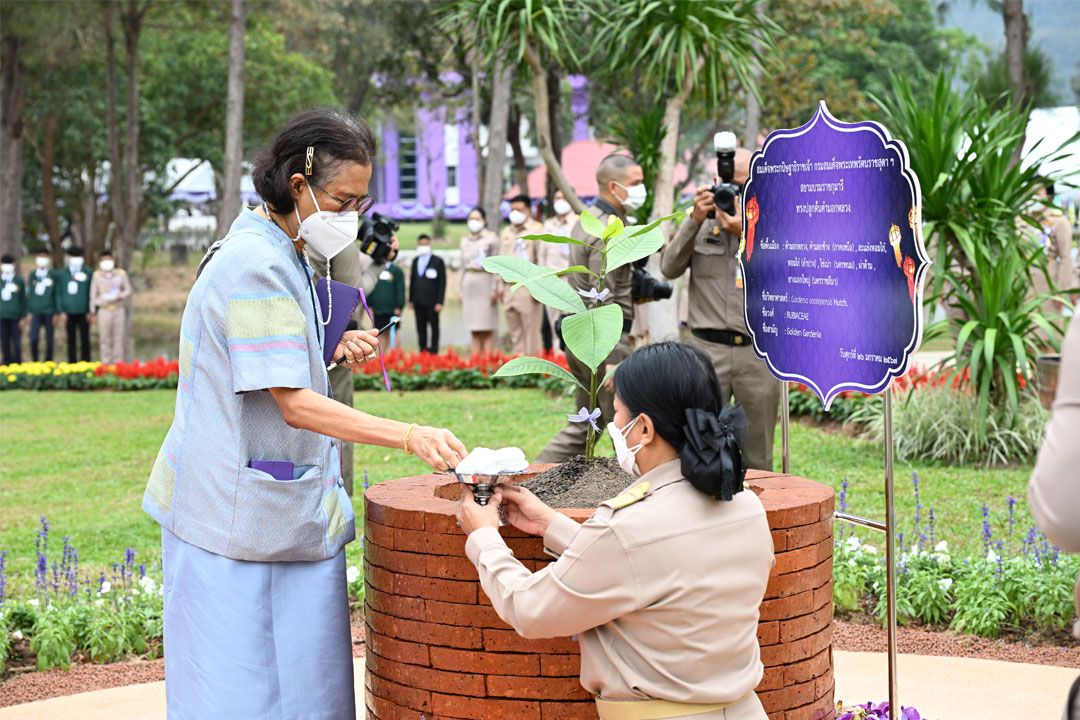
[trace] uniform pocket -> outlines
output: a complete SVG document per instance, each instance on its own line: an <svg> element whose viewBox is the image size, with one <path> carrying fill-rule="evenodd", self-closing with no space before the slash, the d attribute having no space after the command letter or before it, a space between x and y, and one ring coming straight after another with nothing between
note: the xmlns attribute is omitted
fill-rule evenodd
<svg viewBox="0 0 1080 720"><path fill-rule="evenodd" d="M298 478L291 480L277 480L267 473L246 467L240 469L239 482L233 526L230 540L231 558L259 561L307 561L324 559L326 521L322 509L322 472L320 466L310 466Z"/></svg>
<svg viewBox="0 0 1080 720"><path fill-rule="evenodd" d="M691 259L691 270L693 275L703 278L711 278L726 277L725 269L729 263L727 238L720 238L720 242L716 244L701 240L695 243Z"/></svg>

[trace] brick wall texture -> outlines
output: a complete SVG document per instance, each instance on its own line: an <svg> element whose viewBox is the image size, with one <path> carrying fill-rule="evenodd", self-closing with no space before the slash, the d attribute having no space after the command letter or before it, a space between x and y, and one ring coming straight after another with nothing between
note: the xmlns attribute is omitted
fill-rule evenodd
<svg viewBox="0 0 1080 720"><path fill-rule="evenodd" d="M598 718L591 696L579 686L579 645L570 639L528 640L520 637L497 617L478 581L476 572L464 554L465 538L454 520L459 488L443 476L420 476L377 484L366 491L365 543L366 699L368 720L463 718L482 720L569 720ZM757 692L771 720L820 720L834 717L832 658L832 554L833 490L805 478L750 471L746 482L764 503L772 533L776 560L762 605L758 636L765 673ZM542 541L508 527L501 530L516 557L535 572L552 560L543 553ZM580 523L590 517L592 510L562 510Z"/></svg>

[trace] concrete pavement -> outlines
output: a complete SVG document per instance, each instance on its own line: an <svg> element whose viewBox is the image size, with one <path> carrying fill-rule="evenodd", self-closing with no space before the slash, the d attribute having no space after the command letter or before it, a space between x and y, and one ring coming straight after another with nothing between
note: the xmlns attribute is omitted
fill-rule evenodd
<svg viewBox="0 0 1080 720"><path fill-rule="evenodd" d="M1033 718L1056 720L1061 717L1067 691L1080 671L1074 669L964 658L900 655L898 671L900 701L903 706L915 706L926 720L962 720L970 717ZM165 683L159 682L96 691L0 709L0 720L165 720ZM863 653L836 651L834 655L837 699L849 704L887 700L886 659L884 653ZM363 717L363 695L364 659L354 659L358 719Z"/></svg>

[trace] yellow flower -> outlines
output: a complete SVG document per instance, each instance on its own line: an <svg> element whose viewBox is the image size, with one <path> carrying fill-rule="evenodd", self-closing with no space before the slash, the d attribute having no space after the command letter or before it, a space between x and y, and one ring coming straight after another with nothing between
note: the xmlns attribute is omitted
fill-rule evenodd
<svg viewBox="0 0 1080 720"><path fill-rule="evenodd" d="M6 379L10 382L15 382L17 378L16 379L16 375L12 374L8 374Z"/></svg>

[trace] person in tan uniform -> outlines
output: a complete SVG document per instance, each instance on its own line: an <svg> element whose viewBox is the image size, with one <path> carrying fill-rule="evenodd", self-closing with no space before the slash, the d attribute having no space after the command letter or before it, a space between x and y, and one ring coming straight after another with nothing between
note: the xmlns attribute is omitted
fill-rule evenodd
<svg viewBox="0 0 1080 720"><path fill-rule="evenodd" d="M754 352L745 322L743 281L738 256L742 222L740 200L736 198L736 215L729 215L716 208L710 186L700 186L696 192L692 209L662 252L661 271L666 278L675 279L690 269L688 319L691 343L704 350L712 359L721 385L745 410L750 422L746 453L748 467L771 471L773 467L773 444L781 386ZM734 182L742 186L748 177L750 152L741 148L736 151Z"/></svg>
<svg viewBox="0 0 1080 720"><path fill-rule="evenodd" d="M371 257L360 252L358 244L353 243L336 255L328 262L326 258L309 245L306 249L309 261L316 275L315 280L328 275L333 279L353 287L362 288L367 296L372 293L387 263L375 263ZM328 371L333 398L352 409L354 401L354 372L343 364ZM342 475L346 492L349 496L353 496L354 472L354 447L352 443L341 442ZM358 329L363 309L362 305L357 308L348 329ZM393 253L387 262L392 262L397 253L397 236L392 238ZM370 322L365 319L361 322Z"/></svg>
<svg viewBox="0 0 1080 720"><path fill-rule="evenodd" d="M500 278L497 283L504 309L511 343L511 354L538 355L541 349L541 330L543 306L534 299L526 288L520 288L513 293ZM522 236L540 232L543 226L531 217L531 199L526 195L517 195L510 202L509 225L505 227L500 235L500 255L513 255L527 260L537 264L540 242L523 240Z"/></svg>
<svg viewBox="0 0 1080 720"><path fill-rule="evenodd" d="M1063 290L1070 289L1074 284L1072 253L1072 229L1068 219L1060 208L1053 206L1055 192L1052 181L1046 180L1036 195L1036 200L1042 204L1033 214L1040 226L1037 231L1029 226L1025 228L1029 235L1034 234L1035 240L1047 255L1047 273L1054 289ZM1032 290L1036 293L1043 293L1052 290L1045 275L1036 269L1032 277ZM1059 314L1068 304L1064 301L1056 300L1045 304L1044 311L1048 313Z"/></svg>
<svg viewBox="0 0 1080 720"><path fill-rule="evenodd" d="M579 218L565 198L561 190L554 192L552 208L556 214L543 222L544 232L561 236L570 236ZM551 270L562 271L570 267L570 244L541 243L538 252L538 264ZM560 314L558 309L550 307L544 307L550 325L553 330Z"/></svg>
<svg viewBox="0 0 1080 720"><path fill-rule="evenodd" d="M707 355L684 343L664 342L638 349L615 372L615 421L610 427L621 466L640 477L628 490L606 502L582 525L550 508L521 486L500 487L489 505L478 507L467 487L457 515L467 538L465 550L498 616L525 638L578 636L581 653L581 685L595 696L600 720L631 718L682 718L686 720L765 720L766 715L754 691L764 674L757 634L759 611L773 563L773 545L764 508L753 491L742 491L745 471L738 448L740 408L723 408L723 396ZM515 558L498 531L500 505L510 523L524 532L541 535L555 562L533 574Z"/></svg>
<svg viewBox="0 0 1080 720"><path fill-rule="evenodd" d="M486 212L480 207L475 207L469 213L466 220L469 234L462 238L460 245L462 268L461 288L464 323L471 336L471 352L473 356L493 353L495 349L495 338L498 327L498 278L484 269L483 262L485 258L499 254L499 240L495 233L486 228Z"/></svg>
<svg viewBox="0 0 1080 720"><path fill-rule="evenodd" d="M643 170L631 156L614 154L603 159L597 168L596 176L599 192L597 199L588 209L605 227L613 214L626 223L626 214L641 207L646 197ZM606 274L604 287L611 292L608 301L619 305L623 314L623 331L618 344L606 360L603 372L627 358L632 349L629 335L634 320L634 304L631 296L633 267L626 265ZM548 444L538 457L537 462L558 463L586 452L588 426L583 423L569 422ZM584 232L579 218L570 235L586 245L570 245L569 266L587 266L594 274L601 271L602 256L597 247L600 241ZM602 387L598 395L598 405L601 412L600 423L609 423L614 415L613 397L609 387ZM585 388L590 385L591 371L568 351L567 360L570 371ZM566 277L573 289L585 292L595 289L594 277L584 274L573 274ZM579 387L575 392L574 407L585 407L589 402L588 393Z"/></svg>
<svg viewBox="0 0 1080 720"><path fill-rule="evenodd" d="M91 281L90 296L91 322L96 321L99 333L99 343L102 363L107 365L121 362L124 356L126 311L124 300L132 295L131 285L125 270L115 267L115 259L110 251L104 251L99 258L99 270L93 274Z"/></svg>

